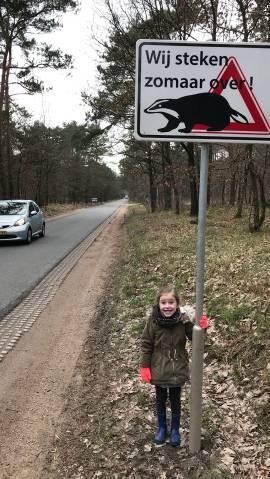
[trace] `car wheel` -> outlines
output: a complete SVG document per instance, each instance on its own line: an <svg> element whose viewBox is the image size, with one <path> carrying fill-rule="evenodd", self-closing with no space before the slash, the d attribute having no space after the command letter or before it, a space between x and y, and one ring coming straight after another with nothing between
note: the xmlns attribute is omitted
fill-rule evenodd
<svg viewBox="0 0 270 479"><path fill-rule="evenodd" d="M32 240L32 232L31 228L28 228L27 235L25 242L25 244L30 244Z"/></svg>
<svg viewBox="0 0 270 479"><path fill-rule="evenodd" d="M43 223L41 232L39 233L39 237L44 237L45 235L45 223Z"/></svg>

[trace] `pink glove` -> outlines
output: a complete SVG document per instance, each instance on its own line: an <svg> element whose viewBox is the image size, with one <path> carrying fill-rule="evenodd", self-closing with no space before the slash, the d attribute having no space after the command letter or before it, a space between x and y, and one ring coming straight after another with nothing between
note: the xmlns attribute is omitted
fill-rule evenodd
<svg viewBox="0 0 270 479"><path fill-rule="evenodd" d="M209 325L209 322L207 317L205 316L207 315L202 315L202 316L199 322L199 326L203 329L207 329Z"/></svg>
<svg viewBox="0 0 270 479"><path fill-rule="evenodd" d="M143 366L140 370L141 379L146 382L149 383L150 383L151 379L151 372L150 368L143 368Z"/></svg>

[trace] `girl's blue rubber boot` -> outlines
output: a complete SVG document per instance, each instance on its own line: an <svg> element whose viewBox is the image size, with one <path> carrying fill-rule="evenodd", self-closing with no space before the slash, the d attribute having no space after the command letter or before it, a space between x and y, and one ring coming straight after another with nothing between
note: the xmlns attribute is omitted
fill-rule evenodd
<svg viewBox="0 0 270 479"><path fill-rule="evenodd" d="M158 429L154 437L154 443L158 445L162 444L165 442L167 435L167 429L166 418L166 414L159 414L157 415L158 421Z"/></svg>
<svg viewBox="0 0 270 479"><path fill-rule="evenodd" d="M175 447L180 445L181 440L180 435L179 429L180 427L180 415L176 414L172 414L171 427L170 440L170 444Z"/></svg>

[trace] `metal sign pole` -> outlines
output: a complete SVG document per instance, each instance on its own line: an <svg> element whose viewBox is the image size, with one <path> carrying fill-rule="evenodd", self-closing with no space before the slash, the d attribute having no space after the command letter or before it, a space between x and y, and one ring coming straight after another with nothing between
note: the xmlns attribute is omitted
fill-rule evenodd
<svg viewBox="0 0 270 479"><path fill-rule="evenodd" d="M192 348L191 392L191 414L190 425L189 448L191 453L195 453L200 450L201 442L202 399L203 365L204 339L204 331L199 327L199 322L203 313L204 283L205 238L206 213L207 199L208 161L209 159L209 146L202 144L201 149L200 174L199 209L197 246L196 294L196 323L193 329Z"/></svg>

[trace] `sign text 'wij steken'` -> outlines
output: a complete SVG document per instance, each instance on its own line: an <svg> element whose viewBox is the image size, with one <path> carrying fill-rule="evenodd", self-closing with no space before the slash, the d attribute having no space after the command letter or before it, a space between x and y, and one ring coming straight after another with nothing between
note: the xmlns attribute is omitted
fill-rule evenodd
<svg viewBox="0 0 270 479"><path fill-rule="evenodd" d="M139 40L137 44L136 61L136 103L135 136L138 140L220 142L251 143L255 142L266 143L270 142L270 67L270 44L256 43L219 43L213 42L205 43L147 40Z"/></svg>

